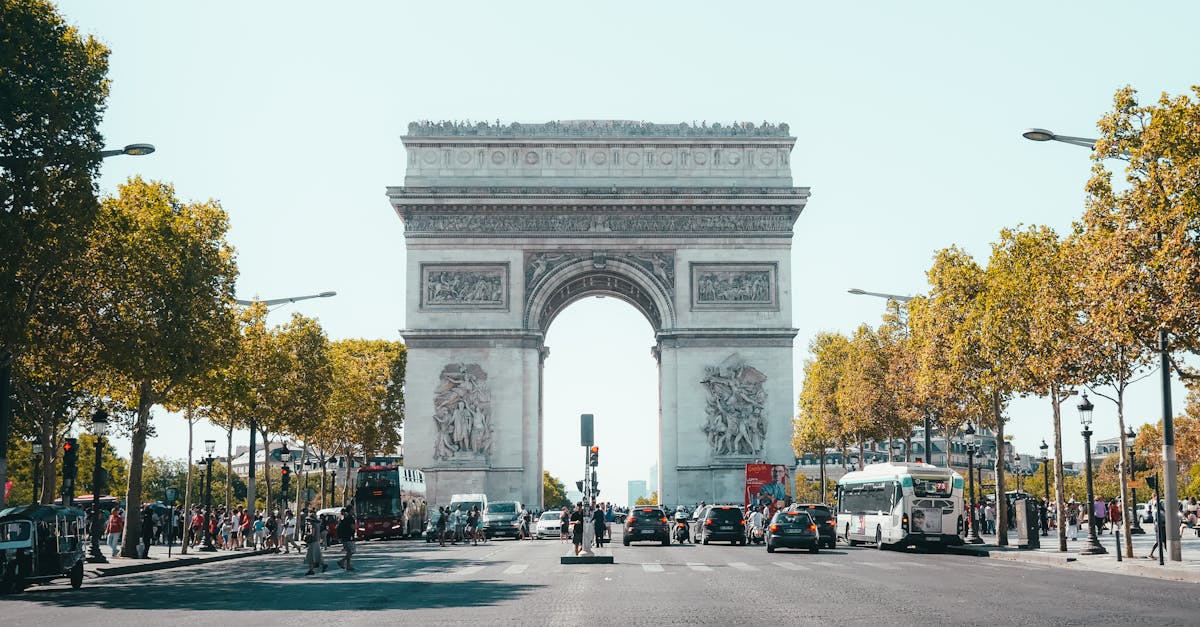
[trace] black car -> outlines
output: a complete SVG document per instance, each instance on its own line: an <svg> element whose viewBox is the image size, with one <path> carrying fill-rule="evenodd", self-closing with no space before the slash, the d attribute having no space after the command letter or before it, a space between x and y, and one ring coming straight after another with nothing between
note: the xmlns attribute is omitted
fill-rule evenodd
<svg viewBox="0 0 1200 627"><path fill-rule="evenodd" d="M745 531L745 517L740 506L732 505L713 505L708 508L700 530L700 537L701 543L707 545L711 541L721 541L726 540L733 544L745 544L746 540Z"/></svg>
<svg viewBox="0 0 1200 627"><path fill-rule="evenodd" d="M836 547L836 516L826 504L798 504L789 509L805 511L809 514L818 528L822 547L832 549Z"/></svg>
<svg viewBox="0 0 1200 627"><path fill-rule="evenodd" d="M631 509L624 522L623 544L628 547L632 541L659 541L663 546L670 545L670 528L666 514L660 507L636 507Z"/></svg>
<svg viewBox="0 0 1200 627"><path fill-rule="evenodd" d="M522 519L524 515L524 508L521 503L514 501L496 501L488 504L484 512L484 532L487 538L504 537L519 538L522 525Z"/></svg>
<svg viewBox="0 0 1200 627"><path fill-rule="evenodd" d="M777 512L774 516L767 528L765 542L768 553L773 553L779 548L788 548L807 549L811 553L817 553L820 547L821 539L817 526L807 510L791 509Z"/></svg>

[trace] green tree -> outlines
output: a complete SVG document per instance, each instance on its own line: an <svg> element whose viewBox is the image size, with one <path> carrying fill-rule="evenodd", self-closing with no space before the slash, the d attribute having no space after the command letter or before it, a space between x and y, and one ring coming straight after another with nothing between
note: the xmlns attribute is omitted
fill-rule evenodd
<svg viewBox="0 0 1200 627"><path fill-rule="evenodd" d="M563 483L547 471L543 470L543 508L547 510L571 505L565 496L565 487Z"/></svg>
<svg viewBox="0 0 1200 627"><path fill-rule="evenodd" d="M215 201L186 204L178 201L170 185L133 178L120 187L118 196L105 200L86 252L72 271L92 282L95 304L87 322L99 339L104 367L101 380L109 396L138 408L131 436L131 458L126 504L129 517L121 554L135 557L140 520L144 455L152 405L169 402L173 393L189 380L203 375L227 356L234 318L232 308L236 268L231 247L226 242L227 216Z"/></svg>
<svg viewBox="0 0 1200 627"><path fill-rule="evenodd" d="M641 497L637 498L633 506L652 505L658 505L659 503L658 493L656 489L656 491L652 492L650 496L646 497Z"/></svg>
<svg viewBox="0 0 1200 627"><path fill-rule="evenodd" d="M108 93L108 49L90 36L84 36L67 24L52 3L42 0L0 0L0 141L0 252L0 362L0 444L0 487L6 483L9 431L12 360L24 351L29 341L28 323L39 315L41 291L46 280L66 265L82 247L98 210L94 182L104 141L98 129ZM5 504L0 490L0 508Z"/></svg>
<svg viewBox="0 0 1200 627"><path fill-rule="evenodd" d="M837 392L850 351L849 341L844 335L824 332L818 334L810 344L811 358L805 361L803 384L798 404L799 414L794 423L793 450L799 456L807 452L818 454L821 474L825 477L826 453L827 448L845 445L845 436L842 427L842 415L837 400Z"/></svg>

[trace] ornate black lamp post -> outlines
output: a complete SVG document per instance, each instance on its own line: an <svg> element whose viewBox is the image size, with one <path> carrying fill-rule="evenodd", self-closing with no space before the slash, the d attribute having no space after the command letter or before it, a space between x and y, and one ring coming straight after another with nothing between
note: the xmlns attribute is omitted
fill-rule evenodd
<svg viewBox="0 0 1200 627"><path fill-rule="evenodd" d="M1042 504L1040 516L1041 518L1042 536L1048 536L1048 515L1049 493L1048 454L1048 445L1044 439L1039 447L1041 454L1041 463L1043 471L1044 481L1044 500Z"/></svg>
<svg viewBox="0 0 1200 627"><path fill-rule="evenodd" d="M205 505L204 532L205 540L203 545L200 550L207 552L215 552L216 548L213 543L211 520L212 511L211 500L211 488L212 468L214 460L213 454L215 450L216 440L205 440L206 457L202 459L200 463L206 468Z"/></svg>
<svg viewBox="0 0 1200 627"><path fill-rule="evenodd" d="M1093 488L1092 465L1092 460L1090 444L1090 438L1092 434L1090 427L1094 405L1089 401L1086 393L1084 393L1078 408L1083 429L1082 434L1085 441L1085 461L1088 516L1089 526L1088 537L1080 551L1081 555L1107 554L1106 549L1099 543L1096 533L1096 523L1094 514L1095 500Z"/></svg>
<svg viewBox="0 0 1200 627"><path fill-rule="evenodd" d="M92 425L92 431L95 438L95 445L93 475L93 497L91 517L91 544L87 563L108 563L100 548L101 521L99 514L99 503L102 475L103 438L106 432L108 415L104 410L100 409L93 414Z"/></svg>
<svg viewBox="0 0 1200 627"><path fill-rule="evenodd" d="M1133 441L1137 436L1130 426L1124 436L1130 441L1128 445L1129 471L1128 475L1130 484L1132 504L1124 504L1131 516L1132 522L1130 526L1130 533L1136 535L1142 535L1146 533L1139 523L1141 517L1138 513L1137 506L1138 502L1135 484L1135 470L1134 459L1135 453L1133 445Z"/></svg>
<svg viewBox="0 0 1200 627"><path fill-rule="evenodd" d="M964 429L964 439L966 443L968 467L968 502L969 520L971 533L967 543L976 544L982 544L983 540L979 537L978 526L979 522L976 515L973 460L977 446L975 440L976 431L972 423L968 421Z"/></svg>
<svg viewBox="0 0 1200 627"><path fill-rule="evenodd" d="M31 479L33 484L32 504L37 505L40 503L40 483L42 464L42 458L43 448L41 443L35 440L31 445L31 449L34 460Z"/></svg>

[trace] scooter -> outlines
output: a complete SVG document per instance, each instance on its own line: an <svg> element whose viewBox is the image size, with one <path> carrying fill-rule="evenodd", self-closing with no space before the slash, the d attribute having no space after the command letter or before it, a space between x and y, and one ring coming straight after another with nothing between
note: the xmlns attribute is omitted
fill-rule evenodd
<svg viewBox="0 0 1200 627"><path fill-rule="evenodd" d="M757 544L763 543L764 539L764 533L762 528L757 526L749 526L747 529L747 541Z"/></svg>

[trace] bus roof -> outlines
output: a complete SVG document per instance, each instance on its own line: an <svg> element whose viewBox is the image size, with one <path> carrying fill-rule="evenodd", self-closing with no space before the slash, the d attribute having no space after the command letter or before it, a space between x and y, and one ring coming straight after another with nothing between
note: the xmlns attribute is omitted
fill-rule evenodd
<svg viewBox="0 0 1200 627"><path fill-rule="evenodd" d="M850 472L843 476L839 483L852 483L887 478L895 478L912 475L939 476L953 477L961 479L961 475L954 470L929 464L912 462L883 462L865 466L863 470Z"/></svg>

